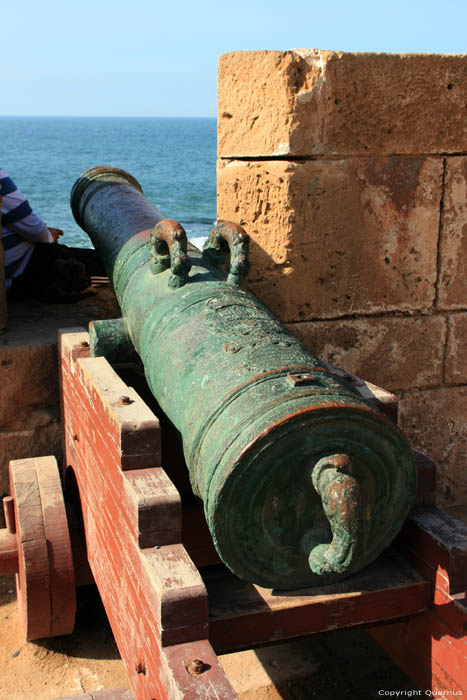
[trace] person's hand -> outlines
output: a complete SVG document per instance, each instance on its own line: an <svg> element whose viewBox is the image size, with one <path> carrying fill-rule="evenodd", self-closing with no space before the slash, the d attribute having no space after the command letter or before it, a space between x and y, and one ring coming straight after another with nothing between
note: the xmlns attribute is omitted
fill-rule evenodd
<svg viewBox="0 0 467 700"><path fill-rule="evenodd" d="M57 242L58 238L64 234L63 230L55 228L48 227L48 229L52 236L54 240L54 242Z"/></svg>

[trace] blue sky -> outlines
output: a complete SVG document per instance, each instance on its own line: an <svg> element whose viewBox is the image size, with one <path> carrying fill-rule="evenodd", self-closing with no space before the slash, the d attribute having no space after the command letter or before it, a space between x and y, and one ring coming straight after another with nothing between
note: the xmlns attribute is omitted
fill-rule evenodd
<svg viewBox="0 0 467 700"><path fill-rule="evenodd" d="M2 115L166 116L216 116L217 60L222 53L239 50L313 48L355 51L466 53L467 49L467 0L371 0L283 0L187 1L133 0L41 0L26 0L21 3L3 3L0 22L2 32L0 46L3 58L1 71Z"/></svg>

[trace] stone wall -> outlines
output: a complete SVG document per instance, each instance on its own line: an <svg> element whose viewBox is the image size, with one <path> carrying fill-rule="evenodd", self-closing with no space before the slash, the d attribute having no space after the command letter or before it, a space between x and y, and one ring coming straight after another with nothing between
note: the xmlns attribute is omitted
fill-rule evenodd
<svg viewBox="0 0 467 700"><path fill-rule="evenodd" d="M86 327L91 319L110 318L121 316L113 290L105 283L94 288L92 294L73 304L52 304L29 300L10 304L7 328L0 336L0 383L2 390L0 405L0 496L9 493L8 465L10 460L55 454L60 463L62 458L59 383L57 348L57 337L59 328Z"/></svg>
<svg viewBox="0 0 467 700"><path fill-rule="evenodd" d="M6 299L5 280L4 259L5 257L3 245L4 244L0 243L0 333L5 329L7 322L7 306ZM0 210L1 208L2 201L1 190L1 185L0 187ZM1 219L1 211L0 213L0 221ZM0 229L1 232L1 226Z"/></svg>
<svg viewBox="0 0 467 700"><path fill-rule="evenodd" d="M467 135L467 56L355 54L310 50L231 53L221 57L219 71L218 218L240 222L252 237L252 270L246 283L312 350L324 358L400 395L400 424L414 444L438 462L438 502L443 505L467 503L467 355L464 350L467 337Z"/></svg>

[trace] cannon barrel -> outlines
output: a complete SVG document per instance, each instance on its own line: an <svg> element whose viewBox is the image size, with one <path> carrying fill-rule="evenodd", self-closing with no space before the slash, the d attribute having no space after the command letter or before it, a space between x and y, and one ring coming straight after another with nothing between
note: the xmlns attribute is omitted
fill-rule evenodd
<svg viewBox="0 0 467 700"><path fill-rule="evenodd" d="M253 583L280 589L295 589L339 581L374 560L397 534L415 497L416 475L412 452L403 434L387 417L364 402L349 384L337 377L286 330L263 303L238 285L248 268L247 254L248 238L240 227L223 222L214 228L202 252L186 242L185 232L177 222L165 219L146 199L135 179L123 170L101 166L85 172L72 187L71 204L76 221L88 233L109 274L122 310L121 322L95 324L90 332L93 354L112 354L120 344L132 344L142 360L148 385L165 413L180 432L193 492L203 500L206 519L219 555L235 574ZM225 273L223 264L230 251L230 271Z"/></svg>

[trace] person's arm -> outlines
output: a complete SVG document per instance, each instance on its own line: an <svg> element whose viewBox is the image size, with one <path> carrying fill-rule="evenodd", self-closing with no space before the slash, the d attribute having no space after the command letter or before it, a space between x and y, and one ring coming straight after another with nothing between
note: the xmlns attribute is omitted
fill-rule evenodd
<svg viewBox="0 0 467 700"><path fill-rule="evenodd" d="M26 240L35 243L42 242L51 243L57 240L59 233L56 238L49 230L46 224L42 220L31 208L27 200L13 182L5 171L1 171L2 209L2 226L13 232L18 234Z"/></svg>

